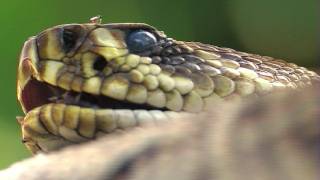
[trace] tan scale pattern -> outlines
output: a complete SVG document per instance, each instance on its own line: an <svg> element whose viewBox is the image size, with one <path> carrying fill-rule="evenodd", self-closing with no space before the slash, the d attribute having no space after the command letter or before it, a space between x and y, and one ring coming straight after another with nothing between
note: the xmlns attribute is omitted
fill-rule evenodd
<svg viewBox="0 0 320 180"><path fill-rule="evenodd" d="M25 141L33 142L36 147L46 151L59 148L69 142L76 143L95 138L98 132L109 133L117 129L131 128L150 120L170 119L165 113L172 111L179 112L183 111L197 113L210 108L209 101L222 99L232 100L263 95L282 89L295 89L309 86L320 79L316 73L305 68L274 58L236 51L232 49L192 42L177 41L167 38L164 34L145 24L74 24L59 26L46 30L26 43L22 52L18 69L18 97L26 114L22 126ZM27 111L21 93L30 79L35 79L40 82L49 84L68 92L86 93L91 95L104 96L120 101L151 106L155 109L164 107L165 111L158 110L104 109L94 106L90 108L77 105L76 101L72 104L61 101L55 102ZM159 44L146 52L134 53L129 50L125 40L128 32L133 29L143 29L151 32L157 37ZM67 53L59 40L61 31L69 30L77 34L77 39L74 46ZM104 59L106 66L99 70L93 68L97 58ZM43 132L52 139L51 144L43 138ZM39 137L44 139L40 142ZM33 44L37 43L37 47Z"/></svg>

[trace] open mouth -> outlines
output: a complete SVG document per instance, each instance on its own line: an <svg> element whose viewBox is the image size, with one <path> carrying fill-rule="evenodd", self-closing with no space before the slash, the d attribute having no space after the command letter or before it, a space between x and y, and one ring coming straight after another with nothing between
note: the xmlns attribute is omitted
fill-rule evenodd
<svg viewBox="0 0 320 180"><path fill-rule="evenodd" d="M175 119L183 114L172 111L167 108L158 108L150 105L133 103L123 100L118 100L102 95L95 95L84 92L69 91L53 85L31 78L25 86L20 95L23 106L26 114L21 122L23 135L23 141L30 150L34 153L41 151L46 152L60 148L70 144L84 142L99 137L99 136L115 132L120 132L128 129L146 125L163 123Z"/></svg>
<svg viewBox="0 0 320 180"><path fill-rule="evenodd" d="M160 110L165 111L169 109L165 108L158 108L145 104L137 104L125 101L116 100L102 95L94 95L84 92L79 93L79 92L65 90L59 87L54 86L44 82L40 82L35 79L31 79L27 84L22 92L22 99L24 103L24 106L27 112L35 108L46 104L53 103L60 103L68 105L74 105L82 107L92 108L97 109L117 109L140 110Z"/></svg>

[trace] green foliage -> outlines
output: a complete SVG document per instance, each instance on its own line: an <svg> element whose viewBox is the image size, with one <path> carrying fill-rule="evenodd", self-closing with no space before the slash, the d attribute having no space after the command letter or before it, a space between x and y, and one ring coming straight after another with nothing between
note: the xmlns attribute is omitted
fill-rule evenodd
<svg viewBox="0 0 320 180"><path fill-rule="evenodd" d="M24 41L30 36L35 35L46 28L60 24L77 22L78 23L87 22L89 18L98 14L103 15L103 23L120 22L144 22L154 26L161 30L165 31L167 35L179 40L196 41L230 47L240 50L294 60L301 65L310 66L316 66L316 1L285 0L281 1L275 0L263 1L241 0L204 0L200 1L188 0L163 0L159 1L139 0L108 1L104 0L76 1L57 0L53 1L33 0L28 1L12 0L1 3L0 11L1 27L0 40L1 53L0 80L1 84L0 93L0 145L1 149L0 160L0 168L29 155L26 151L21 142L19 126L15 120L15 115L23 115L15 99L16 66L18 56Z"/></svg>

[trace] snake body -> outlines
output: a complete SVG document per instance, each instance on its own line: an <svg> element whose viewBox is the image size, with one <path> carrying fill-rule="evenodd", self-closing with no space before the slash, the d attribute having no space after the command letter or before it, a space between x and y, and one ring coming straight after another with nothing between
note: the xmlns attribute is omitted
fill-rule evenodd
<svg viewBox="0 0 320 180"><path fill-rule="evenodd" d="M162 32L146 24L104 24L91 23L87 24L71 24L56 26L46 30L26 41L21 54L18 69L17 96L26 115L20 118L24 144L34 153L41 151L47 152L72 144L87 141L108 133L114 133L135 127L174 120L183 115L193 115L218 105L220 100L231 100L256 97L284 89L297 89L312 85L316 81L320 81L320 77L316 73L305 68L279 59L236 51L232 49L219 47L200 43L179 41L169 38ZM141 33L145 38L139 39Z"/></svg>

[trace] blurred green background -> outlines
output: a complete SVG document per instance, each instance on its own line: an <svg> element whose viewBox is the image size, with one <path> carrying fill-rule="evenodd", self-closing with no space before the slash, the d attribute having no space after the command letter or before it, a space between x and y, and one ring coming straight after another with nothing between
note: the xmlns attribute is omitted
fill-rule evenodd
<svg viewBox="0 0 320 180"><path fill-rule="evenodd" d="M165 31L167 35L176 39L188 41L198 41L232 48L244 51L286 59L308 67L319 67L316 37L316 12L317 4L316 0L303 1L299 0L221 0L163 0L159 1L143 0L126 0L110 1L104 0L76 1L56 0L52 1L36 0L21 1L17 0L3 1L0 9L1 31L0 36L1 41L0 46L1 51L0 80L1 84L0 93L0 169L5 167L14 162L30 156L21 142L19 126L15 119L15 115L23 115L17 103L15 95L16 67L18 55L24 41L30 36L35 35L46 28L59 24L88 22L89 18L98 14L103 15L103 23L120 22L143 22L154 26L161 30Z"/></svg>

